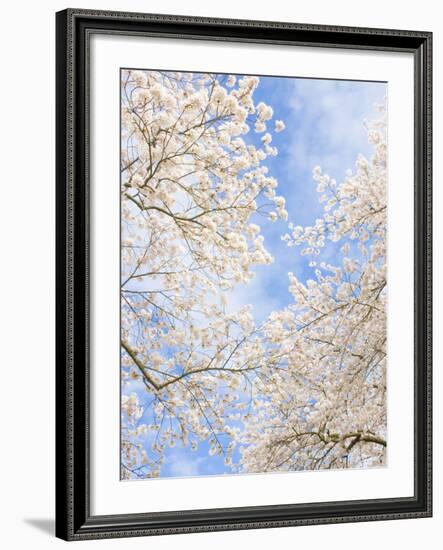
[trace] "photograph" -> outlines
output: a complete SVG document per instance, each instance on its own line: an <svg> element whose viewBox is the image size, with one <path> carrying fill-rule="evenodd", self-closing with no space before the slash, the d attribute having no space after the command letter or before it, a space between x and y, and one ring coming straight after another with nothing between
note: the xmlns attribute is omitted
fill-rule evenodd
<svg viewBox="0 0 443 550"><path fill-rule="evenodd" d="M389 302L387 242L388 148L388 82L374 81L177 71L170 68L137 68L120 69L120 188L120 274L121 480L199 476L239 475L320 470L383 468L388 464L387 381L389 366L386 313Z"/></svg>

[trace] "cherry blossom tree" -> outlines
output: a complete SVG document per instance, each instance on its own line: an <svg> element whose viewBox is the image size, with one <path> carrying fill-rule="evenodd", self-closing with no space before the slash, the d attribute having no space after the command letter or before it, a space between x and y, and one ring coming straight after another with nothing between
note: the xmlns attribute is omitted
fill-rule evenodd
<svg viewBox="0 0 443 550"><path fill-rule="evenodd" d="M262 102L254 104L254 91L259 83L258 77L123 70L121 77L122 130L121 141L121 263L122 479L159 476L166 446L185 445L195 449L201 441L209 441L211 454L224 455L226 464L230 464L239 429L230 421L237 420L246 404L239 394L253 385L255 372L263 367L266 354L248 306L234 313L227 311L226 293L237 284L249 282L253 276L253 266L272 262L257 224L251 222L251 216L260 215L273 219L286 219L285 199L276 195L277 180L269 175L263 160L278 153L272 142L272 132L284 130L284 122L278 119L271 128L272 107ZM252 145L243 138L250 131L259 134L260 147ZM137 383L145 386L145 398L131 388Z"/></svg>
<svg viewBox="0 0 443 550"><path fill-rule="evenodd" d="M228 306L228 294L234 287L251 282L255 266L269 264L274 260L266 249L257 220L260 215L273 221L288 219L284 197L276 195L277 180L269 174L264 160L278 153L272 142L274 133L286 129L283 120L273 120L273 107L253 100L259 81L258 77L123 70L122 74L121 215L121 356L122 372L121 477L128 479L160 476L166 448L181 445L194 450L203 442L209 443L209 455L223 455L225 464L234 471L255 472L377 466L385 463L386 431L386 141L384 117L368 126L369 141L375 146L371 160L358 156L355 169L339 185L317 166L313 171L320 202L324 204L323 215L308 227L289 225L290 233L282 237L289 247L302 246L301 254L315 271L315 280L304 281L289 273L289 289L294 301L282 310L274 311L260 327L255 324L249 305L233 312ZM339 263L326 259L342 257Z"/></svg>
<svg viewBox="0 0 443 550"><path fill-rule="evenodd" d="M313 170L320 202L324 203L323 215L308 227L290 225L291 233L283 237L288 246L303 245L303 253L315 269L316 278L303 283L293 274L289 273L289 289L295 302L281 311L272 313L262 329L262 345L267 354L267 365L254 380L255 391L254 412L244 417L244 429L237 439L242 445L241 470L249 472L282 471L375 466L384 464L386 445L386 148L385 118L383 113L381 120L368 125L369 140L374 146L374 153L370 161L359 155L354 173L350 172L339 185L318 167ZM335 266L321 258L332 247L334 257L342 256L340 264Z"/></svg>

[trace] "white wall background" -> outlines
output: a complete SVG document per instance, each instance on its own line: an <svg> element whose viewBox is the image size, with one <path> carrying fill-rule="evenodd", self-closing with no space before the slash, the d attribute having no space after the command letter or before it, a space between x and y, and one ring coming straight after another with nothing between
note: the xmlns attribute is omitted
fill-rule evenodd
<svg viewBox="0 0 443 550"><path fill-rule="evenodd" d="M0 483L0 539L3 547L44 549L63 546L63 542L53 537L54 492L54 139L54 12L69 6L64 2L56 0L41 3L26 1L11 3L2 6L0 111L2 164L0 197L1 249L2 260L0 306L1 310L2 368ZM434 256L435 260L435 432L435 504L434 518L430 519L321 526L134 539L83 542L81 547L139 547L151 545L159 550L179 547L196 549L234 547L280 548L285 546L336 549L346 547L365 549L397 547L406 550L424 546L431 549L438 548L443 534L443 400L439 395L443 380L439 367L442 354L442 296L439 281L443 279L442 250L443 223L440 152L443 146L441 105L438 98L443 96L443 31L440 24L439 0L401 1L371 0L365 3L348 0L314 0L294 3L283 0L244 2L225 0L219 3L206 0L163 0L159 3L139 0L96 0L92 3L78 0L72 6L77 7L300 22L426 30L434 31L434 64L435 236Z"/></svg>

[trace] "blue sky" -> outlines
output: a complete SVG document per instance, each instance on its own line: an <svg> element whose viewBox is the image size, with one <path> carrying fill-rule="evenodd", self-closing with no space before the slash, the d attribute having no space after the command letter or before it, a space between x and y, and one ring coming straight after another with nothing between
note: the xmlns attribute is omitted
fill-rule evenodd
<svg viewBox="0 0 443 550"><path fill-rule="evenodd" d="M287 126L283 132L274 134L272 144L277 146L279 153L276 157L269 157L265 162L269 169L269 173L278 179L277 193L285 197L290 221L297 225L312 225L322 212L312 175L313 167L318 165L339 183L348 169L353 169L358 153L368 156L372 155L372 146L368 144L364 121L379 117L376 105L382 102L387 90L386 83L292 78L261 77L259 86L254 95L256 102L263 101L274 108L274 119L282 119ZM251 302L256 321L264 320L272 310L286 306L290 300L287 273L291 271L303 281L313 277L314 269L309 267L307 258L299 255L299 247L288 248L280 237L288 232L287 222L278 221L273 223L257 216L256 222L261 226L266 248L270 251L275 260L274 264L255 268L256 275L251 284L238 287L232 294L231 307L235 308ZM245 139L256 140L257 136L252 130Z"/></svg>
<svg viewBox="0 0 443 550"><path fill-rule="evenodd" d="M256 104L261 101L272 106L275 120L282 119L287 127L282 133L274 133L272 145L278 146L279 154L275 157L269 157L265 162L269 169L269 175L274 176L279 182L277 194L285 196L289 217L288 222L278 221L274 223L258 216L250 221L260 224L265 240L265 246L275 259L273 265L259 266L254 269L256 276L250 284L238 286L230 295L229 308L235 310L246 304L252 304L256 323L260 323L274 310L283 308L293 301L288 289L288 272L292 272L303 281L314 277L313 269L308 266L309 258L301 256L299 247L288 248L280 237L289 231L287 225L289 221L297 225L312 225L322 212L312 175L313 168L317 165L340 183L347 169L353 169L358 153L371 157L373 147L368 144L364 121L378 118L376 105L382 102L388 91L385 83L273 77L260 77L260 83L254 94ZM165 462L162 468L161 477L178 477L229 473L221 457L208 455L208 445L202 442L196 452L177 446L166 451ZM133 388L125 388L125 393L136 390L143 404L148 403L150 399L135 381ZM252 129L243 139L247 142L259 145L262 134L256 134ZM329 260L333 263L334 248L328 248ZM148 452L152 441L146 440L146 448Z"/></svg>

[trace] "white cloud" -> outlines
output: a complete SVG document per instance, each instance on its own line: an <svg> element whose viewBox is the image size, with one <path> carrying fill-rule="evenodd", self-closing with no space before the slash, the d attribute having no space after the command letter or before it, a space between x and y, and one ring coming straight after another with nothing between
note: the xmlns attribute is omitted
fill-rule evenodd
<svg viewBox="0 0 443 550"><path fill-rule="evenodd" d="M178 477L199 476L199 464L204 460L195 456L190 457L184 453L174 453L168 457L169 468L171 477Z"/></svg>
<svg viewBox="0 0 443 550"><path fill-rule="evenodd" d="M298 79L293 81L294 87L293 94L289 101L289 106L292 112L291 120L287 121L288 136L287 147L291 157L292 167L296 168L301 163L312 168L317 163L330 172L331 177L341 177L347 168L352 168L357 151L367 155L372 150L368 143L363 120L377 117L376 105L382 101L386 91L386 85L382 83L364 82L352 82L311 79Z"/></svg>

